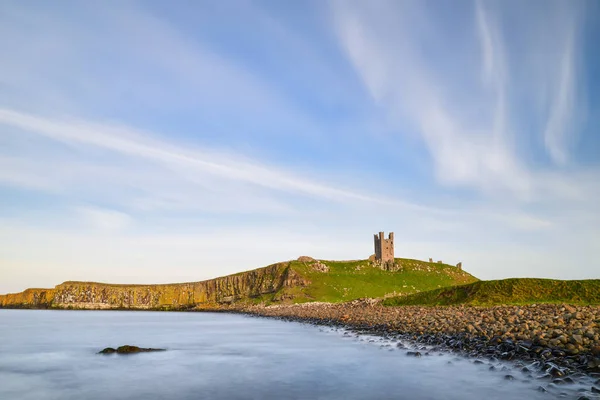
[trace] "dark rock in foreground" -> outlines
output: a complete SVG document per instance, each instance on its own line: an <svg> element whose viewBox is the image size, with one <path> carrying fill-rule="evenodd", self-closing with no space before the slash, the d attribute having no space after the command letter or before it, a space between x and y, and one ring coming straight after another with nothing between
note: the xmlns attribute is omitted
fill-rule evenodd
<svg viewBox="0 0 600 400"><path fill-rule="evenodd" d="M153 348L142 348L135 346L128 345L124 345L117 348L118 349L108 347L99 352L98 354L111 354L115 353L120 354L131 354L143 352L150 352L165 351L165 349Z"/></svg>

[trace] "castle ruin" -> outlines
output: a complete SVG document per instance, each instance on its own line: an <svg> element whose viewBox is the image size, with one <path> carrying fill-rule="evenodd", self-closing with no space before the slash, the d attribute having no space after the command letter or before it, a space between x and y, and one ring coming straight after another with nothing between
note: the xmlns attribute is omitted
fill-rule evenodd
<svg viewBox="0 0 600 400"><path fill-rule="evenodd" d="M380 232L374 235L374 254L369 257L369 262L373 265L386 271L402 271L403 269L401 260L396 261L394 253L394 233L390 232L387 239L384 237L384 232ZM455 265L458 270L462 270L462 262L460 262ZM429 257L429 263L434 263L433 258ZM442 260L438 260L436 264L443 264Z"/></svg>
<svg viewBox="0 0 600 400"><path fill-rule="evenodd" d="M380 232L374 235L375 260L381 264L394 263L394 233L392 232L389 233L388 239L385 239L384 232Z"/></svg>

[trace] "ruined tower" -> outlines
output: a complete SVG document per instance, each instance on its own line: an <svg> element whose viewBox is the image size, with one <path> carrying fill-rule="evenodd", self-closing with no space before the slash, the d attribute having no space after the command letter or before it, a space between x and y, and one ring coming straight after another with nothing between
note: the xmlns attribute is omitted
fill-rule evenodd
<svg viewBox="0 0 600 400"><path fill-rule="evenodd" d="M389 233L388 239L385 239L384 232L380 232L374 235L375 260L382 263L394 262L394 233L392 232Z"/></svg>

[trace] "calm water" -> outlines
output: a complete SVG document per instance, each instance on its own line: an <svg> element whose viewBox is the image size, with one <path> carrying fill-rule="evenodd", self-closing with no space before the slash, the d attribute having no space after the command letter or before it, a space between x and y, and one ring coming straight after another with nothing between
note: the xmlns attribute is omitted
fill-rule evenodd
<svg viewBox="0 0 600 400"><path fill-rule="evenodd" d="M575 398L577 387L559 388L553 393L540 393L535 389L543 382L522 380L520 371L488 371L489 365L478 365L469 360L450 355L435 355L417 358L407 356L405 350L398 350L392 343L302 324L228 314L84 311L36 311L0 310L0 399L79 399L91 400L100 399L460 399L555 399L561 391ZM123 344L167 348L167 352L103 356L95 353L107 346L116 347ZM507 373L514 374L516 381L503 380Z"/></svg>

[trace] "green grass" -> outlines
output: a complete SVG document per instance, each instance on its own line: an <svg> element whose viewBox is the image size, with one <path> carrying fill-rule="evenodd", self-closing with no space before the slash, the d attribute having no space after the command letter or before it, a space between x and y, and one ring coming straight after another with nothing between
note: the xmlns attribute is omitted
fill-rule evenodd
<svg viewBox="0 0 600 400"><path fill-rule="evenodd" d="M292 261L289 267L310 281L310 285L303 287L296 287L283 289L273 295L267 295L252 299L253 303L270 303L285 297L291 302L298 303L311 301L334 302L340 302L369 297L373 298L393 294L407 294L476 281L475 277L450 265L406 259L395 259L402 266L402 270L392 272L383 270L369 265L368 260L346 261L320 261L329 267L329 272L318 272L311 267L311 263Z"/></svg>
<svg viewBox="0 0 600 400"><path fill-rule="evenodd" d="M505 280L481 281L468 284L438 289L406 296L397 296L384 299L384 305L392 306L405 305L451 305L466 304L480 306L487 306L511 304L519 305L539 303L565 303L577 305L595 305L600 304L600 280L576 280L568 281L531 278L514 278Z"/></svg>

